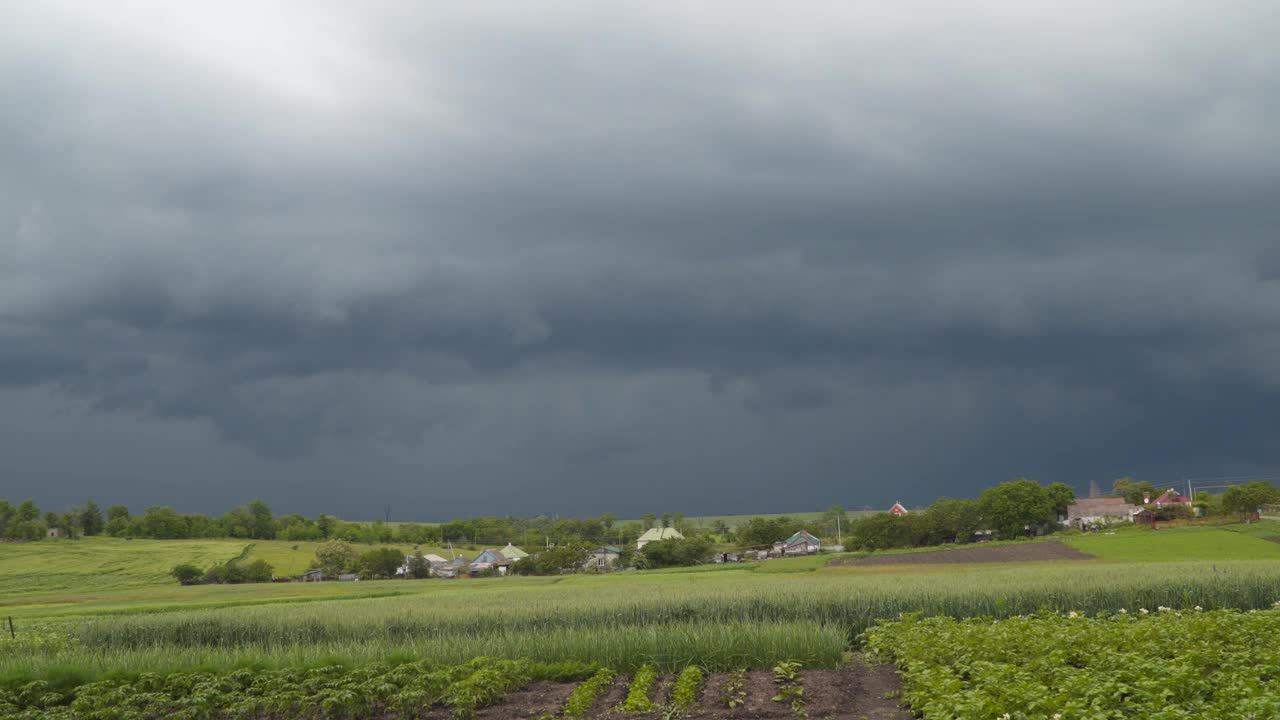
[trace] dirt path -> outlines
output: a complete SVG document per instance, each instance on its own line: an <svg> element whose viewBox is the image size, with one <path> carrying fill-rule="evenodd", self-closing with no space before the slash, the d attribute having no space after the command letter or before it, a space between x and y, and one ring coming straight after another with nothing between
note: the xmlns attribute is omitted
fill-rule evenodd
<svg viewBox="0 0 1280 720"><path fill-rule="evenodd" d="M1023 544L992 546L973 546L923 552L875 555L867 557L836 559L830 565L841 566L983 563L1025 561L1076 560L1094 559L1093 556L1060 542L1037 542Z"/></svg>

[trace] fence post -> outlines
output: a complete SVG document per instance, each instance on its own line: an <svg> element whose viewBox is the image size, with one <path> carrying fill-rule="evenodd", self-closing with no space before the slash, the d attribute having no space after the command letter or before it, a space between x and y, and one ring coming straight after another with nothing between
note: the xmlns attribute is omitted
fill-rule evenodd
<svg viewBox="0 0 1280 720"><path fill-rule="evenodd" d="M8 623L11 634L11 639L16 639L16 633L14 627L13 621L11 615L6 619L8 619Z"/></svg>

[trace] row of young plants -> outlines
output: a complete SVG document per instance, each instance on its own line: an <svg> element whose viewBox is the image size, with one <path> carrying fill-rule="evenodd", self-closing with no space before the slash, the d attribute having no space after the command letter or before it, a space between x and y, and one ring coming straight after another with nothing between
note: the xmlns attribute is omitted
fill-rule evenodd
<svg viewBox="0 0 1280 720"><path fill-rule="evenodd" d="M459 665L443 666L423 661L391 665L373 665L352 669L339 665L271 670L240 669L229 673L196 673L146 674L127 680L105 680L64 691L43 680L8 689L0 688L0 717L16 720L149 720L159 718L206 720L214 718L307 718L346 719L367 718L389 713L401 718L419 718L435 707L447 707L455 718L471 718L479 708L496 703L534 679L573 680L591 675L592 667L575 664L539 665L526 660L502 660L481 657Z"/></svg>
<svg viewBox="0 0 1280 720"><path fill-rule="evenodd" d="M1280 609L1256 611L1207 611L1195 606L1188 608L1134 608L1092 615L1046 612L999 620L988 618L959 619L908 615L870 630L863 637L869 653L897 663L903 677L905 701L924 719L995 718L1003 720L1040 720L1133 718L1168 720L1196 718L1251 719L1280 717L1280 695L1275 689L1280 679Z"/></svg>
<svg viewBox="0 0 1280 720"><path fill-rule="evenodd" d="M478 709L501 702L510 693L537 679L568 681L587 677L572 692L559 715L566 720L582 720L617 675L612 669L571 664L539 665L526 660L475 659L461 665L441 666L422 661L391 665L374 665L353 669L337 665L279 670L243 669L224 674L198 673L144 674L135 678L102 681L64 691L42 680L11 689L0 688L0 717L16 720L151 720L161 718L185 720L287 718L364 719L390 714L400 718L420 718L438 706L450 709L453 717L463 720L473 717ZM707 677L703 669L695 665L686 666L675 678L667 701L661 704L652 698L659 673L655 665L645 664L632 677L625 700L615 709L623 715L660 713L664 720L679 720L687 716L701 695ZM789 704L796 719L805 717L799 662L784 661L773 668L779 693L772 700ZM745 669L730 674L720 689L719 702L731 711L745 703Z"/></svg>

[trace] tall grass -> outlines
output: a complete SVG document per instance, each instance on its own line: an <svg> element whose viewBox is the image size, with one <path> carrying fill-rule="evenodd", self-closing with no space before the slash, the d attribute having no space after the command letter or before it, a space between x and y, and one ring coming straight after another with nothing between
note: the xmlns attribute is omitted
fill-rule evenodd
<svg viewBox="0 0 1280 720"><path fill-rule="evenodd" d="M383 598L238 607L107 617L64 625L71 640L64 646L52 644L37 653L0 653L0 676L46 676L58 673L103 673L228 668L242 663L284 665L326 661L362 663L399 655L454 663L480 655L547 662L582 661L628 670L649 661L669 670L691 663L714 669L767 667L783 659L800 659L811 665L834 664L860 633L878 621L911 612L958 617L1005 617L1046 610L1091 612L1143 607L1265 608L1280 600L1280 565L1272 562L1199 563L1148 564L1064 563L905 569L892 567L832 569L809 573L757 574L749 571L626 575L528 580L517 578L465 582L424 581L418 594Z"/></svg>
<svg viewBox="0 0 1280 720"><path fill-rule="evenodd" d="M213 646L154 645L143 649L73 646L58 652L7 658L0 666L0 683L76 673L82 682L107 674L230 669L236 667L279 667L333 663L354 666L396 658L458 663L480 656L515 659L522 658L549 664L575 662L603 665L627 672L649 662L670 673L692 664L716 671L746 667L767 667L785 659L799 659L809 667L834 667L840 663L848 641L842 629L816 622L729 622L713 624L684 622L664 625L574 628L536 630L503 628L486 634L368 640L332 639L315 642Z"/></svg>
<svg viewBox="0 0 1280 720"><path fill-rule="evenodd" d="M420 595L356 601L253 607L118 617L90 622L78 634L88 648L136 649L161 646L228 648L249 645L270 648L330 642L380 642L478 637L515 630L532 632L662 626L681 623L784 622L817 622L843 628L851 639L881 619L909 612L958 617L1018 615L1045 609L1094 612L1124 607L1155 606L1253 609L1271 606L1280 596L1280 568L1273 563L1238 563L1219 567L1202 563L1168 563L1148 566L1115 565L1008 567L969 571L869 574L831 572L820 575L757 577L748 581L708 577L701 583L633 583L624 578L596 583L587 592L543 586L541 592L513 591L489 585L491 592L435 597Z"/></svg>

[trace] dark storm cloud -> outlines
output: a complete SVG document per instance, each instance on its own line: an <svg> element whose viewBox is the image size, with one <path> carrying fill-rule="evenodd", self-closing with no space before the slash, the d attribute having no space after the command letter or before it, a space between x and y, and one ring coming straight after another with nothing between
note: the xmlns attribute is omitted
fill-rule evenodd
<svg viewBox="0 0 1280 720"><path fill-rule="evenodd" d="M20 449L0 461L6 477L39 477L48 502L69 502L86 494L210 510L258 493L282 508L372 516L391 500L409 517L491 512L763 511L963 495L1016 473L1084 485L1120 474L1238 474L1280 466L1261 429L1273 424L1280 376L1270 359L1280 347L1280 121L1279 14L1262 2L1212 14L1195 3L1061 9L993 7L915 12L891 4L833 5L795 16L740 5L432 8L387 2L357 11L315 4L168 10L28 3L8 10L0 39L0 393L0 420Z"/></svg>

